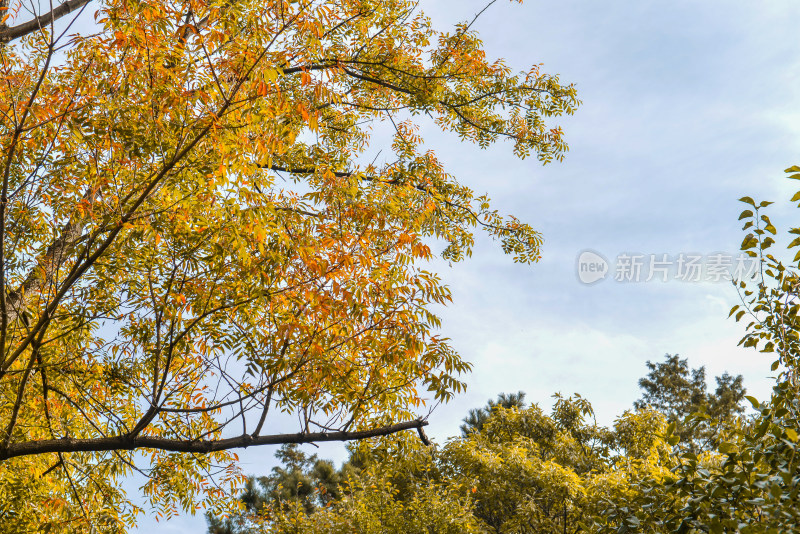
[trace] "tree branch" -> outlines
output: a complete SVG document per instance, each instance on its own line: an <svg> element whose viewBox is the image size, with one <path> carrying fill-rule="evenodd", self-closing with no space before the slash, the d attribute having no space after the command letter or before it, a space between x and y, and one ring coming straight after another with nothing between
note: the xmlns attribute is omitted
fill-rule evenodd
<svg viewBox="0 0 800 534"><path fill-rule="evenodd" d="M7 43L12 40L17 39L38 30L54 21L59 19L73 11L81 8L93 0L67 0L51 11L27 22L12 27L0 28L0 44Z"/></svg>
<svg viewBox="0 0 800 534"><path fill-rule="evenodd" d="M514 228L498 226L484 221L479 216L471 207L460 204L438 196L426 186L418 184L412 184L412 188L427 194L436 200L440 201L452 208L463 210L476 224L488 229L506 232L516 232ZM279 165L270 165L262 164L257 166L262 169L272 170L278 172L286 172L290 174L296 174L305 175L314 174L320 170L319 168L305 167L291 168ZM361 180L396 186L397 182L364 175ZM335 176L341 178L348 178L354 176L354 173L346 171L329 171Z"/></svg>
<svg viewBox="0 0 800 534"><path fill-rule="evenodd" d="M175 452L196 453L200 454L252 446L339 441L354 441L389 435L408 429L420 429L429 423L423 419L413 420L371 429L351 432L346 431L332 432L303 432L291 434L278 434L261 436L243 435L231 438L216 440L182 440L151 436L138 436L132 437L128 435L89 439L66 438L35 441L12 444L0 450L0 461L20 456L49 453L96 452L142 449L156 449Z"/></svg>

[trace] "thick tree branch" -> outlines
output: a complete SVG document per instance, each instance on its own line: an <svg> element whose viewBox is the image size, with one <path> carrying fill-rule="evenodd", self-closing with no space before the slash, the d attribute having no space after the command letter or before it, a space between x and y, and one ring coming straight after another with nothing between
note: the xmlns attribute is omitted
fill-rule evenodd
<svg viewBox="0 0 800 534"><path fill-rule="evenodd" d="M410 429L420 429L429 424L425 419L418 419L366 430L350 432L346 431L332 432L303 432L291 434L279 434L260 436L245 435L219 440L184 440L146 436L138 436L132 437L127 435L90 439L79 439L69 438L34 441L11 444L0 450L0 461L14 457L48 453L97 452L142 449L156 449L175 452L196 453L200 454L252 446L339 441L353 441L388 435Z"/></svg>
<svg viewBox="0 0 800 534"><path fill-rule="evenodd" d="M12 27L0 28L0 44L7 43L12 40L20 38L32 33L74 11L81 8L93 0L67 0L51 11L27 22Z"/></svg>
<svg viewBox="0 0 800 534"><path fill-rule="evenodd" d="M28 300L37 296L47 284L52 282L53 276L58 269L62 267L73 247L82 237L85 222L76 216L73 220L64 226L59 237L51 244L43 255L37 259L37 267L32 268L26 279L18 289L7 292L5 309L9 326L28 308Z"/></svg>

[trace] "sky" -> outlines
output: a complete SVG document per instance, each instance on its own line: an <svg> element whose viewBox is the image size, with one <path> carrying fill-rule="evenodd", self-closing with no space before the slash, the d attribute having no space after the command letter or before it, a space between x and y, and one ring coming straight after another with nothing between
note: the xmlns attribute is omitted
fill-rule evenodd
<svg viewBox="0 0 800 534"><path fill-rule="evenodd" d="M606 1L512 2L499 0L476 23L490 57L501 57L518 71L540 63L543 71L575 84L583 104L574 116L559 120L571 149L564 162L543 166L534 158L516 160L509 145L500 144L484 151L427 127L421 134L454 176L480 194L487 192L497 208L529 223L545 236L542 261L532 266L517 265L493 242L479 237L472 259L456 265L434 264L452 290L454 302L442 311L443 333L474 368L466 379L469 391L432 413L427 433L439 441L456 434L466 412L502 392L526 391L528 400L549 408L554 393L579 393L593 402L598 422L609 425L641 395L636 381L647 373L646 362L677 352L693 367L706 366L709 379L722 373L743 374L748 392L763 400L770 391L770 356L736 347L744 330L726 315L738 297L730 283L694 282L673 279L618 283L614 278L620 255L694 256L736 255L743 236L737 218L744 206L736 200L745 195L776 202L769 212L779 229L787 229L796 213L789 200L794 190L782 169L800 162L800 41L795 36L800 7L796 2L680 1ZM474 17L485 1L423 0L422 6L440 28ZM608 277L591 285L580 283L575 265L580 252L593 249L609 261ZM206 530L202 516L157 523L144 517L135 532L198 533ZM242 454L246 472L264 474L272 467L273 447ZM342 445L328 445L312 452L341 461L345 455Z"/></svg>
<svg viewBox="0 0 800 534"><path fill-rule="evenodd" d="M532 224L546 237L542 261L532 267L515 265L490 243L481 243L472 261L443 271L456 303L444 312L445 329L465 358L475 363L467 394L435 415L451 434L466 407L481 404L501 391L526 390L529 400L547 405L553 392L581 393L594 403L599 421L609 423L639 396L637 379L646 373L645 361L660 359L666 353L678 353L693 366L706 365L709 375L743 374L749 391L762 398L769 393L769 357L737 348L741 327L725 317L738 296L728 283L695 283L676 280L620 283L610 278L586 287L576 276L576 258L583 249L596 250L613 262L620 254L697 255L736 254L743 235L736 217L744 207L737 199L745 195L779 202L769 211L779 221L790 222L792 183L783 177L783 169L797 162L798 65L800 46L795 36L798 5L789 3L683 2L564 2L553 3L495 4L477 24L490 56L505 57L508 64L524 68L533 62L575 84L583 104L563 125L571 149L564 162L541 166L534 159L515 161L506 145L480 151L436 137L438 153L464 183L491 194L496 206ZM427 11L442 23L449 17L466 18L480 7L479 2L437 3Z"/></svg>

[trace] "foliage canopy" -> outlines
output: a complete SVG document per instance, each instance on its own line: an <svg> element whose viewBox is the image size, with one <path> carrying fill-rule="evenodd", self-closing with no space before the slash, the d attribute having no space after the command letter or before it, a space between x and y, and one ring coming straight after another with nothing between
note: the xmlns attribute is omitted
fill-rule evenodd
<svg viewBox="0 0 800 534"><path fill-rule="evenodd" d="M733 376L728 373L715 377L716 387L713 392L708 392L704 367L689 370L687 359L681 359L676 355L667 354L663 362L646 362L650 373L638 382L643 391L642 398L633 404L638 409L649 407L664 414L670 422L676 423L677 427L675 432L680 438L683 445L695 452L712 449L717 445L718 434L739 415L745 411L741 403L745 397L742 375ZM686 419L698 412L709 416L701 421L694 420L690 425L683 424Z"/></svg>
<svg viewBox="0 0 800 534"><path fill-rule="evenodd" d="M229 530L215 529L220 521L211 517L209 534L289 533L304 532L319 534L358 532L365 534L424 532L432 534L468 533L483 534L596 531L595 520L604 508L605 498L629 491L634 480L664 474L670 448L661 436L666 425L664 416L653 411L625 412L610 429L595 424L590 403L579 396L568 398L558 396L549 415L535 405L526 407L516 403L507 409L500 404L507 399L521 400L519 395L501 396L481 426L439 445L424 447L415 441L383 438L371 449L362 443L350 450L354 453L339 473L343 480L339 494L322 506L308 506L331 493L326 490L327 477L313 477L319 490L315 498L266 494L255 507L244 493L245 511L228 521ZM292 468L285 458L276 473L288 473ZM281 479L289 484L293 479L284 475ZM311 476L311 465L304 471Z"/></svg>
<svg viewBox="0 0 800 534"><path fill-rule="evenodd" d="M542 163L561 158L568 147L548 118L572 112L578 104L574 88L534 67L517 75L501 61L489 61L470 23L440 32L411 0L157 0L68 0L56 6L0 1L0 177L0 499L9 505L0 516L21 530L79 531L91 523L99 532L122 530L134 511L113 481L140 468L150 478L144 490L164 515L213 502L224 493L207 479L215 471L221 483L239 480L231 448L258 444L359 439L424 425L415 412L428 396L444 401L464 387L457 376L470 368L435 331L440 324L429 305L450 301L448 289L421 265L433 256L433 241L446 243L441 257L455 262L469 255L475 227L486 229L519 262L537 261L542 237L528 225L500 214L452 176L423 144L417 130L423 118L479 147L509 139L517 156L535 155ZM300 419L296 435L271 432L275 414L292 413ZM390 147L370 147L370 135L378 127L392 130ZM139 467L135 450L148 450Z"/></svg>

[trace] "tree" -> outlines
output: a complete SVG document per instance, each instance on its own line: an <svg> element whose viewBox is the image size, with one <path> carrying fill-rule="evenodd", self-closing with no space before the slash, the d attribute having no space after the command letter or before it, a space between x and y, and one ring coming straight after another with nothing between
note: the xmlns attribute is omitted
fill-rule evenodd
<svg viewBox="0 0 800 534"><path fill-rule="evenodd" d="M744 408L741 404L746 394L741 374L734 377L726 373L715 378L717 386L713 393L707 392L705 368L689 369L688 360L667 354L664 362L647 362L647 366L650 371L647 376L639 380L640 388L644 391L642 397L634 403L634 408L641 409L649 407L664 414L669 422L675 422L678 427L676 433L684 444L696 451L713 448L717 434L725 425L744 412ZM689 424L684 424L685 419L696 413L708 414L708 418Z"/></svg>
<svg viewBox="0 0 800 534"><path fill-rule="evenodd" d="M470 432L481 431L486 421L492 414L496 407L500 407L508 409L514 407L521 409L525 407L524 401L526 394L521 391L512 394L500 393L496 401L489 399L484 407L470 410L467 416L463 419L463 423L460 428L462 436L466 437Z"/></svg>
<svg viewBox="0 0 800 534"><path fill-rule="evenodd" d="M472 514L473 502L471 488L458 479L446 476L442 470L440 456L435 448L423 446L419 443L392 437L377 445L369 454L370 459L357 475L351 475L343 486L342 497L329 506L310 513L299 506L269 509L257 519L261 521L261 532L286 533L335 534L353 532L364 534L404 534L410 532L423 532L431 534L482 534L478 520Z"/></svg>
<svg viewBox="0 0 800 534"><path fill-rule="evenodd" d="M248 477L244 490L239 498L243 508L239 513L223 518L211 513L206 514L209 534L245 534L258 531L253 519L271 507L279 510L292 509L299 506L308 514L328 505L334 500L341 498L341 486L358 471L353 462L348 460L338 471L330 460L319 459L316 455L307 455L295 444L281 446L275 456L280 462L279 466L274 467L270 475L257 478L252 476Z"/></svg>
<svg viewBox="0 0 800 534"><path fill-rule="evenodd" d="M593 422L591 405L581 396L566 398L559 395L549 416L538 407L495 407L480 429L425 447L407 437L393 436L351 446L351 457L360 467L347 470L339 492L324 506L308 507L301 499L263 496L264 506L248 508L230 523L240 527L236 534L255 532L332 534L348 532L375 533L414 531L438 534L472 532L481 534L596 531L598 527L608 526L607 499L630 498L639 479L666 474L670 448L662 437L667 426L663 415L653 411L625 412L610 430ZM290 473L293 461L284 457L276 473ZM251 499L246 491L241 500Z"/></svg>
<svg viewBox="0 0 800 534"><path fill-rule="evenodd" d="M635 531L639 519L629 512L652 503L654 494L659 496L659 506L675 502L664 493L664 481L679 462L672 445L678 442L674 422L668 427L668 414L647 405L620 415L611 429L597 425L591 404L579 395L567 398L557 393L550 414L524 402L525 392L502 394L482 407L469 411L459 436L425 448L406 440L391 437L350 447L350 458L335 475L340 489L332 491L330 481L335 478L316 476L314 466L320 461L292 448L290 454L278 454L282 466L273 469L273 476L260 478L262 490L254 497L250 485L240 498L245 510L225 521L209 515L209 534L247 534L259 532L311 532L315 533L403 531L402 525L421 522L431 534L451 532L454 524L464 532L497 533L560 532ZM331 497L320 504L319 496ZM267 489L282 487L280 493Z"/></svg>
<svg viewBox="0 0 800 534"><path fill-rule="evenodd" d="M740 249L758 263L753 278L734 280L741 302L728 313L738 321L747 318L746 332L739 344L760 349L760 353L775 354L772 370L778 371L770 400L760 402L752 396L746 397L757 413L750 419L739 418L718 428L720 438L713 448L700 455L681 447L675 449L669 476L657 478L644 477L637 483L633 498L622 498L608 509L606 515L613 518L629 532L739 532L750 534L795 531L800 523L800 477L798 473L800 410L800 386L798 368L800 360L800 294L799 253L789 262L782 261L769 250L775 243L776 228L764 211L772 202L756 203L750 196L739 200L749 206L739 215L747 232ZM664 435L670 444L678 444L680 436L672 434L675 428L672 424ZM711 419L711 415L699 413L689 417L689 422L704 423ZM800 166L787 169L793 179L800 179ZM800 245L800 239L795 238L788 245L789 250ZM800 228L789 229L789 234L800 235ZM711 420L712 427L720 427L719 422ZM792 199L800 199L800 191Z"/></svg>
<svg viewBox="0 0 800 534"><path fill-rule="evenodd" d="M424 426L416 411L429 395L443 401L464 388L457 376L470 368L435 331L440 325L429 305L447 303L451 296L436 274L423 269L434 241L447 243L441 256L454 262L469 256L475 228L487 230L517 262L536 262L542 238L530 226L501 214L450 175L418 136L416 117L428 117L439 127L481 147L508 139L519 158L534 154L544 163L562 158L567 144L549 118L573 111L578 104L574 88L535 67L517 75L500 61L488 61L470 24L439 32L411 0L264 1L236 0L67 0L55 6L3 1L0 29L0 322L0 497L11 506L0 512L4 523L17 530L122 531L136 510L116 488L115 480L137 469L150 478L143 490L162 515L213 504L226 495L220 485L242 482L231 448L255 445L361 439ZM380 125L393 129L393 142L384 153L369 146L371 129ZM295 434L280 433L271 421L279 413L297 414L300 423Z"/></svg>
<svg viewBox="0 0 800 534"><path fill-rule="evenodd" d="M243 513L239 513L223 517L219 517L209 512L206 513L209 534L254 534L255 531L248 522L248 516L257 513L263 509L267 503L268 497L262 488L259 487L258 482L255 477L248 477L242 494L239 499L243 508Z"/></svg>

